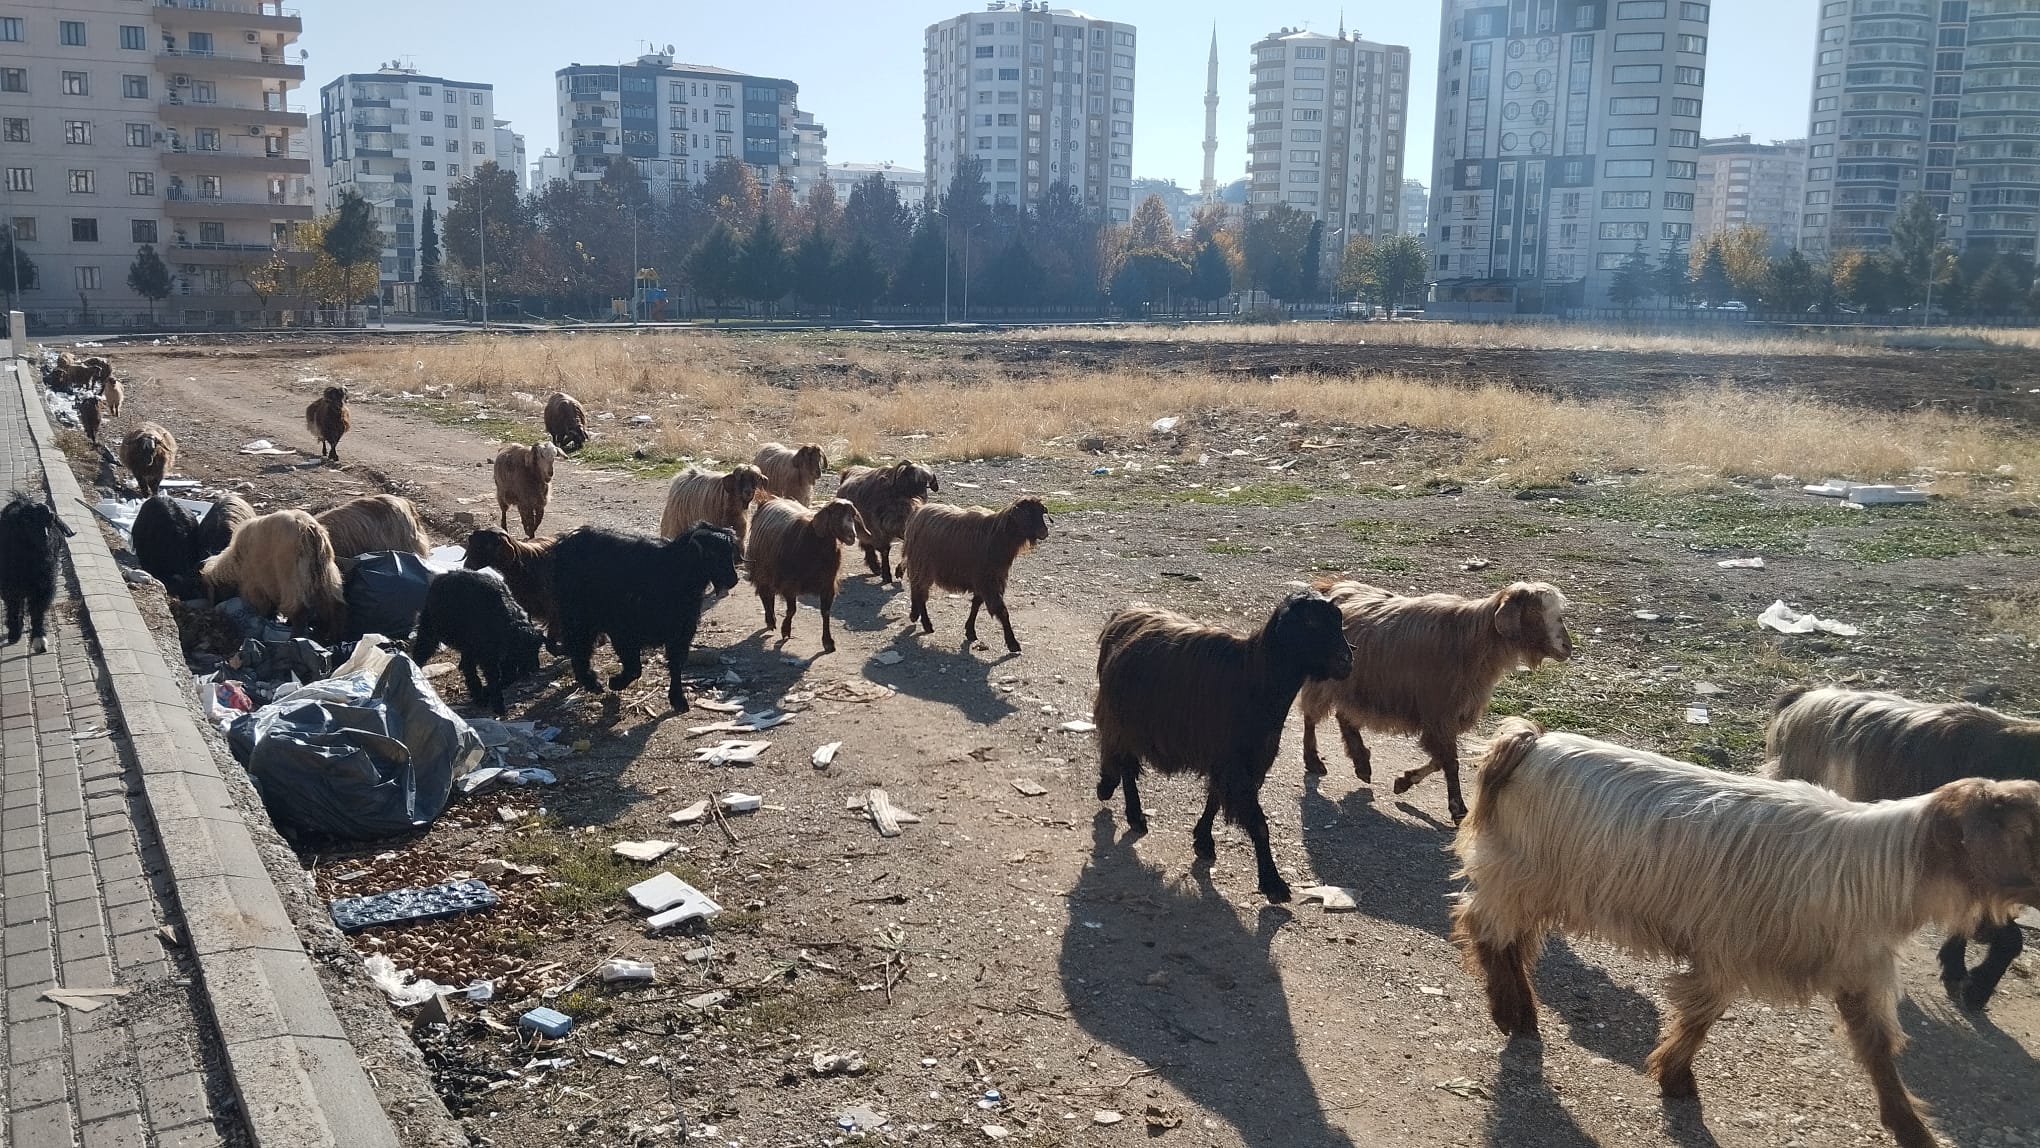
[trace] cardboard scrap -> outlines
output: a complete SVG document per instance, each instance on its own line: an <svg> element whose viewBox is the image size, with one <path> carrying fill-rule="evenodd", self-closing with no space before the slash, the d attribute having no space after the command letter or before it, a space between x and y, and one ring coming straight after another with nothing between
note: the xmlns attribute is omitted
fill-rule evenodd
<svg viewBox="0 0 2040 1148"><path fill-rule="evenodd" d="M1353 890L1344 887L1325 885L1320 885L1301 890L1300 894L1304 901L1319 901L1328 912L1353 911L1357 909L1357 902Z"/></svg>
<svg viewBox="0 0 2040 1148"><path fill-rule="evenodd" d="M90 1012L102 1007L114 999L127 995L133 990L129 987L68 988L62 986L43 991L40 998L83 1012Z"/></svg>

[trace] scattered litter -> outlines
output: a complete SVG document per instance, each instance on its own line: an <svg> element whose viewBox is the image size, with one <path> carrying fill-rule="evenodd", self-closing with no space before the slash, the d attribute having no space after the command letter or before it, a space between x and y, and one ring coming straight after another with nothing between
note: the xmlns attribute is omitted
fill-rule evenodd
<svg viewBox="0 0 2040 1148"><path fill-rule="evenodd" d="M364 960L364 970L370 979L396 1007L402 1008L420 1004L438 993L450 991L450 987L425 979L412 981L413 971L409 969L398 970L389 955L375 952Z"/></svg>
<svg viewBox="0 0 2040 1148"><path fill-rule="evenodd" d="M332 918L343 932L352 933L371 927L407 921L435 919L495 907L500 900L484 881L477 879L447 881L426 888L402 888L365 896L334 899L330 908Z"/></svg>
<svg viewBox="0 0 2040 1148"><path fill-rule="evenodd" d="M831 765L843 743L839 741L824 744L814 750L811 756L812 764L817 768L827 768Z"/></svg>
<svg viewBox="0 0 2040 1148"><path fill-rule="evenodd" d="M496 858L488 858L476 864L475 873L480 878L510 883L533 877L542 876L545 871L541 866L520 864Z"/></svg>
<svg viewBox="0 0 2040 1148"><path fill-rule="evenodd" d="M1151 1103L1145 1107L1144 1118L1150 1137L1159 1136L1162 1132L1178 1127L1181 1123L1181 1117L1172 1110Z"/></svg>
<svg viewBox="0 0 2040 1148"><path fill-rule="evenodd" d="M184 938L179 926L172 924L166 924L159 927L156 934L160 942L168 947L179 948L184 947Z"/></svg>
<svg viewBox="0 0 2040 1148"><path fill-rule="evenodd" d="M1201 582L1203 579L1201 575L1189 572L1162 571L1159 576L1187 582Z"/></svg>
<svg viewBox="0 0 2040 1148"><path fill-rule="evenodd" d="M811 1069L816 1076L848 1075L855 1076L863 1074L867 1068L867 1062L860 1056L847 1053L816 1053L811 1059Z"/></svg>
<svg viewBox="0 0 2040 1148"><path fill-rule="evenodd" d="M922 820L920 816L894 806L884 790L873 788L862 800L854 795L846 799L846 808L864 811L884 838L899 836L901 824L917 824Z"/></svg>
<svg viewBox="0 0 2040 1148"><path fill-rule="evenodd" d="M1120 1112L1108 1110L1099 1110L1094 1112L1093 1123L1100 1125L1114 1125L1124 1121L1124 1115Z"/></svg>
<svg viewBox="0 0 2040 1148"><path fill-rule="evenodd" d="M1155 433L1164 434L1173 432L1182 422L1182 416L1169 416L1156 420L1152 425L1152 429Z"/></svg>
<svg viewBox="0 0 2040 1148"><path fill-rule="evenodd" d="M1058 729L1067 732L1080 733L1093 731L1097 728L1094 723L1084 720L1072 720L1059 724Z"/></svg>
<svg viewBox="0 0 2040 1148"><path fill-rule="evenodd" d="M626 1058L610 1050L590 1049L588 1055L614 1065L627 1066L629 1062Z"/></svg>
<svg viewBox="0 0 2040 1148"><path fill-rule="evenodd" d="M697 735L719 732L756 732L776 727L792 720L792 716L776 709L769 709L761 711L742 713L730 720L702 726L689 727L690 734Z"/></svg>
<svg viewBox="0 0 2040 1148"><path fill-rule="evenodd" d="M1889 484L1868 484L1836 479L1830 479L1818 484L1802 486L1805 493L1822 497L1840 498L1858 506L1894 504L1917 504L1929 502L1931 496L1913 485L1901 486Z"/></svg>
<svg viewBox="0 0 2040 1148"><path fill-rule="evenodd" d="M257 439L242 445L239 449L239 453L250 455L287 455L293 452L275 446L269 439Z"/></svg>
<svg viewBox="0 0 2040 1148"><path fill-rule="evenodd" d="M1647 622L1655 622L1661 620L1661 615L1655 612L1643 610L1633 611L1633 615L1637 620Z"/></svg>
<svg viewBox="0 0 2040 1148"><path fill-rule="evenodd" d="M749 765L755 763L764 752L771 748L770 743L762 741L751 741L729 740L710 747L695 750L695 760L711 765Z"/></svg>
<svg viewBox="0 0 2040 1148"><path fill-rule="evenodd" d="M761 796L732 791L721 798L719 804L725 813L745 813L757 811L763 804Z"/></svg>
<svg viewBox="0 0 2040 1148"><path fill-rule="evenodd" d="M1711 716L1708 707L1695 705L1686 707L1684 717L1687 724L1698 725L1711 725Z"/></svg>
<svg viewBox="0 0 2040 1148"><path fill-rule="evenodd" d="M1727 559L1716 562L1719 568L1730 569L1764 569L1766 565L1765 559L1760 556Z"/></svg>
<svg viewBox="0 0 2040 1148"><path fill-rule="evenodd" d="M901 654L893 650L882 650L873 656L873 660L882 665L894 665L900 663L903 659Z"/></svg>
<svg viewBox="0 0 2040 1148"><path fill-rule="evenodd" d="M1044 795L1048 792L1046 788L1033 779L1014 779L1010 782L1014 789L1024 796L1031 797L1036 797Z"/></svg>
<svg viewBox="0 0 2040 1148"><path fill-rule="evenodd" d="M533 784L552 785L557 783L557 776L549 770L535 767L515 767L488 766L471 771L460 778L457 784L463 794L469 794L493 782L500 781L516 786Z"/></svg>
<svg viewBox="0 0 2040 1148"><path fill-rule="evenodd" d="M1701 696L1713 696L1722 694L1726 692L1723 687L1709 681L1695 681L1692 685L1692 692Z"/></svg>
<svg viewBox="0 0 2040 1148"><path fill-rule="evenodd" d="M691 704L713 712L734 714L743 712L741 703L743 699L737 699L733 701L699 698L691 698Z"/></svg>
<svg viewBox="0 0 2040 1148"><path fill-rule="evenodd" d="M1483 1085L1467 1077L1455 1077L1439 1083L1435 1087L1463 1098L1476 1099L1486 1099L1491 1097L1490 1091Z"/></svg>
<svg viewBox="0 0 2040 1148"><path fill-rule="evenodd" d="M1470 572L1484 570L1492 566L1492 561L1481 558L1473 558L1461 562L1460 570Z"/></svg>
<svg viewBox="0 0 2040 1148"><path fill-rule="evenodd" d="M574 1021L570 1016L547 1007L536 1007L520 1016L520 1025L534 1030L546 1037L556 1039L563 1037L572 1029ZM563 1067L563 1065L550 1065L536 1061L542 1067Z"/></svg>
<svg viewBox="0 0 2040 1148"><path fill-rule="evenodd" d="M639 414L630 417L629 422L631 425L640 426L648 425L653 421L652 416L645 414Z"/></svg>
<svg viewBox="0 0 2040 1148"><path fill-rule="evenodd" d="M889 1117L862 1105L844 1109L839 1114L836 1121L838 1127L846 1131L877 1131L889 1122Z"/></svg>
<svg viewBox="0 0 2040 1148"><path fill-rule="evenodd" d="M1112 468L1104 466L1097 466L1092 469L1090 473L1094 476L1109 476L1113 473Z"/></svg>
<svg viewBox="0 0 2040 1148"><path fill-rule="evenodd" d="M622 958L610 958L597 965L596 974L604 983L619 983L652 982L655 978L655 969L651 964Z"/></svg>
<svg viewBox="0 0 2040 1148"><path fill-rule="evenodd" d="M893 696L898 692L892 687L862 678L854 678L830 683L815 689L814 699L864 704L880 701Z"/></svg>
<svg viewBox="0 0 2040 1148"><path fill-rule="evenodd" d="M1419 986L1419 994L1436 997L1443 997L1447 995L1446 991L1442 987L1436 986Z"/></svg>
<svg viewBox="0 0 2040 1148"><path fill-rule="evenodd" d="M680 847L679 843L665 840L652 839L639 841L618 841L612 847L612 852L625 859L647 863L653 862Z"/></svg>
<svg viewBox="0 0 2040 1148"><path fill-rule="evenodd" d="M1757 619L1760 625L1778 632L1788 634L1799 634L1819 631L1846 637L1858 636L1861 632L1859 628L1842 622L1820 618L1812 614L1794 611L1778 600L1764 610Z"/></svg>
<svg viewBox="0 0 2040 1148"><path fill-rule="evenodd" d="M693 902L712 904L704 894L669 871L665 871L629 887L626 892L640 907L649 912L657 913L682 904Z"/></svg>
<svg viewBox="0 0 2040 1148"><path fill-rule="evenodd" d="M40 998L82 1012L92 1012L113 1000L128 994L133 990L129 987L74 988L61 986L43 992Z"/></svg>
<svg viewBox="0 0 2040 1148"><path fill-rule="evenodd" d="M476 980L463 992L467 999L473 1002L486 1002L492 1000L495 994L495 982L491 980Z"/></svg>
<svg viewBox="0 0 2040 1148"><path fill-rule="evenodd" d="M686 999L683 1003L688 1007L704 1011L722 1003L732 995L728 991L717 990Z"/></svg>
<svg viewBox="0 0 2040 1148"><path fill-rule="evenodd" d="M981 1130L987 1138L995 1141L1007 1139L1011 1133L1001 1125L983 1125Z"/></svg>
<svg viewBox="0 0 2040 1148"><path fill-rule="evenodd" d="M677 824L692 824L703 820L707 817L709 802L703 799L671 814L669 820Z"/></svg>
<svg viewBox="0 0 2040 1148"><path fill-rule="evenodd" d="M1315 900L1321 902L1327 911L1352 911L1358 908L1353 890L1343 887L1322 885L1303 889L1300 896L1306 901Z"/></svg>

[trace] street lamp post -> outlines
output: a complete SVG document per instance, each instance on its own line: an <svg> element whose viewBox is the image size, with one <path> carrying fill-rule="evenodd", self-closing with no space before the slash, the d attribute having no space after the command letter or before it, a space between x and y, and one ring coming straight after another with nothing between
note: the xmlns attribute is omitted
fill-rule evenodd
<svg viewBox="0 0 2040 1148"><path fill-rule="evenodd" d="M963 255L964 288L963 295L963 307L964 317L967 322L971 314L970 299L970 239L976 230L984 225L980 223L971 225L966 231Z"/></svg>
<svg viewBox="0 0 2040 1148"><path fill-rule="evenodd" d="M482 326L485 332L489 330L489 312L486 258L485 198L481 179L478 174L475 179L477 199L478 245L478 254L480 265L480 284L482 315Z"/></svg>
<svg viewBox="0 0 2040 1148"><path fill-rule="evenodd" d="M1921 324L1926 327L1931 321L1932 293L1936 271L1938 245L1940 240L1940 225L1946 221L1947 216L1944 212L1935 215L1935 227L1932 235L1927 259L1926 280L1926 295Z"/></svg>

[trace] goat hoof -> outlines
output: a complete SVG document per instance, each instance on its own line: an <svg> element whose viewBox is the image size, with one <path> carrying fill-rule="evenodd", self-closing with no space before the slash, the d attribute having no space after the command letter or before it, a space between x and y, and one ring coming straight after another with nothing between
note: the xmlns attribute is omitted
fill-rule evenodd
<svg viewBox="0 0 2040 1148"><path fill-rule="evenodd" d="M1304 760L1306 775L1321 776L1327 774L1327 768L1322 759L1308 756Z"/></svg>
<svg viewBox="0 0 2040 1148"><path fill-rule="evenodd" d="M834 641L825 641L821 650L826 654L832 654L836 652L836 647Z"/></svg>
<svg viewBox="0 0 2040 1148"><path fill-rule="evenodd" d="M1369 765L1364 763L1355 763L1354 768L1354 774L1357 779L1371 784L1371 769Z"/></svg>
<svg viewBox="0 0 2040 1148"><path fill-rule="evenodd" d="M1012 654L1018 654L1022 652L1022 646L1017 642L1009 642L1007 645L1008 652Z"/></svg>
<svg viewBox="0 0 2040 1148"><path fill-rule="evenodd" d="M1288 903L1291 899L1291 888L1286 882L1278 879L1262 884L1260 891L1268 898L1271 903Z"/></svg>
<svg viewBox="0 0 2040 1148"><path fill-rule="evenodd" d="M1994 992L1995 986L1985 986L1971 979L1965 985L1960 996L1960 1003L1965 1010L1973 1012L1984 1012Z"/></svg>
<svg viewBox="0 0 2040 1148"><path fill-rule="evenodd" d="M1203 861L1215 861L1216 857L1215 841L1209 837L1194 839L1193 844L1193 850L1194 856Z"/></svg>
<svg viewBox="0 0 2040 1148"><path fill-rule="evenodd" d="M1697 1083L1692 1071L1690 1067L1663 1075L1659 1081L1661 1097L1665 1099L1697 1099L1698 1095Z"/></svg>
<svg viewBox="0 0 2040 1148"><path fill-rule="evenodd" d="M1117 787L1117 782L1101 780L1098 784L1096 790L1097 799L1102 802L1110 799Z"/></svg>
<svg viewBox="0 0 2040 1148"><path fill-rule="evenodd" d="M1455 827L1462 823L1468 814L1467 808L1461 803L1452 803L1448 808L1448 812Z"/></svg>
<svg viewBox="0 0 2040 1148"><path fill-rule="evenodd" d="M46 639L39 637L33 640L32 649L33 654L46 654L48 651L48 645Z"/></svg>
<svg viewBox="0 0 2040 1148"><path fill-rule="evenodd" d="M1409 774L1404 774L1396 779L1392 787L1393 793L1400 795L1413 788L1419 779Z"/></svg>
<svg viewBox="0 0 2040 1148"><path fill-rule="evenodd" d="M668 695L669 704L675 713L687 713L690 707L684 694L676 691Z"/></svg>

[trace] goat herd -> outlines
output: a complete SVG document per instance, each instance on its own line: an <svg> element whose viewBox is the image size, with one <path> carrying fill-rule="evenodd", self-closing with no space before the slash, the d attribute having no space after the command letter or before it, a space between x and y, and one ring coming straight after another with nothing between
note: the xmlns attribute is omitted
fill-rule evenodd
<svg viewBox="0 0 2040 1148"><path fill-rule="evenodd" d="M1486 714L1494 687L1518 666L1571 657L1567 598L1551 584L1518 582L1483 598L1398 594L1357 582L1323 580L1284 599L1250 636L1140 604L1114 613L1100 632L1095 709L1101 802L1122 790L1129 827L1147 829L1137 783L1143 767L1204 777L1208 796L1192 837L1198 858L1214 858L1213 820L1221 812L1252 840L1261 892L1274 902L1291 896L1272 856L1259 793L1300 695L1306 771L1324 773L1315 727L1331 715L1359 779L1372 779L1364 729L1417 735L1428 762L1395 780L1397 793L1442 770L1467 889L1454 908L1454 940L1486 986L1493 1022L1508 1035L1535 1037L1539 1020L1529 972L1549 931L1594 937L1684 965L1667 984L1673 1017L1647 1065L1666 1097L1695 1095L1692 1061L1712 1023L1742 995L1792 1003L1830 995L1877 1093L1881 1120L1905 1148L1936 1143L1896 1073L1899 950L1925 924L1949 931L1940 955L1944 983L1968 1008L1982 1009L2022 944L2013 914L2040 894L2040 725L1969 704L1929 704L1862 690L1796 689L1778 699L1763 776L1736 775L1508 718L1481 754L1478 798L1470 810L1461 793L1456 742ZM536 667L540 646L568 654L577 683L600 693L589 659L605 635L622 666L606 683L618 691L641 676L643 648L664 646L672 707L687 709L680 678L708 590L726 595L746 564L767 625L790 637L798 597L818 599L824 652L836 648L829 622L845 545L856 545L881 583L907 580L912 622L932 633L927 600L934 587L970 594L969 639L981 607L1000 623L1009 652L1020 652L1004 596L1013 559L1047 537L1050 519L1040 499L1020 498L998 512L929 502L940 481L919 462L843 469L834 499L812 505L826 462L821 447L769 445L726 474L692 467L671 480L658 536L585 526L552 540L539 538L556 460L588 442L584 409L570 395L553 394L544 409L548 441L502 447L494 463L500 522L467 538L465 568L433 579L412 647L421 660L444 643L457 651L471 697L502 713L504 683ZM421 521L404 498L359 498L317 516L290 509L262 515L228 494L201 521L155 490L177 450L168 431L146 422L124 437L121 456L147 497L133 529L136 561L178 595L231 595L312 632L337 633L345 608L335 555L429 548ZM9 644L29 609L39 652L61 525L46 505L17 494L0 519ZM306 413L326 459L349 427L345 391L333 386ZM117 415L119 387L105 371L98 396ZM1969 936L1989 944L1983 964L1966 969ZM524 539L509 533L509 508L518 508Z"/></svg>

